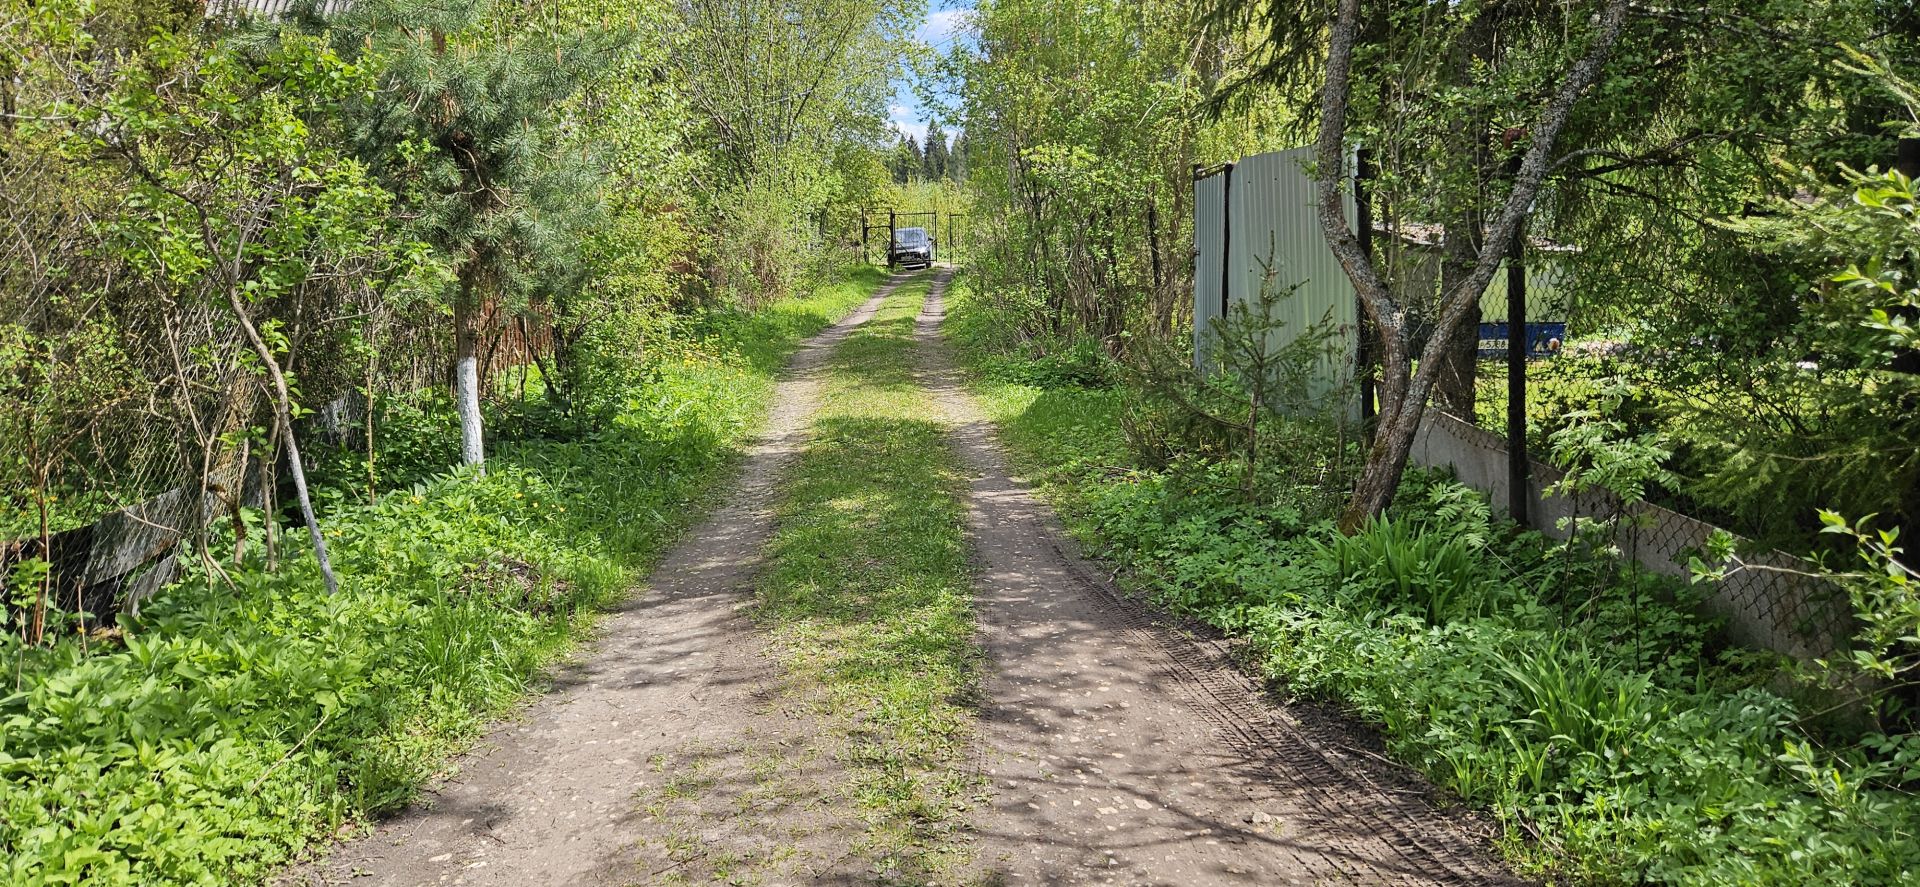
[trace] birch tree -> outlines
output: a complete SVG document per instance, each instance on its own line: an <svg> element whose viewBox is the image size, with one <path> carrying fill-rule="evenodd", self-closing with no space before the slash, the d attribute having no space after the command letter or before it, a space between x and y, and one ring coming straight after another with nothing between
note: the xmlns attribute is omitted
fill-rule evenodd
<svg viewBox="0 0 1920 887"><path fill-rule="evenodd" d="M717 295L755 305L787 294L799 274L815 264L824 238L809 221L822 216L846 182L834 167L835 147L854 141L884 151L886 101L917 6L907 0L688 0L680 5L682 27L673 54L674 81L692 118L688 140L704 161L690 179L709 234L704 256L709 289Z"/></svg>

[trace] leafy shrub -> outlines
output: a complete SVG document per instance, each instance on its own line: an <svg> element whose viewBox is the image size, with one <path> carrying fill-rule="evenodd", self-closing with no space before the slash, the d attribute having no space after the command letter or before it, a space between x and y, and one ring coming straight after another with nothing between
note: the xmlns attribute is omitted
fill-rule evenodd
<svg viewBox="0 0 1920 887"><path fill-rule="evenodd" d="M1603 414L1622 425L1623 433L1630 436L1653 433L1663 428L1671 412L1660 403L1651 371L1628 356L1566 354L1529 366L1527 399L1530 445L1541 452L1550 452L1552 435L1576 421L1578 415ZM1504 413L1483 423L1487 427L1504 428Z"/></svg>
<svg viewBox="0 0 1920 887"><path fill-rule="evenodd" d="M1034 358L1023 360L1007 360L994 363L990 372L997 381L1046 388L1079 387L1102 388L1115 384L1118 374L1114 360L1098 342L1090 339L1079 339L1056 349L1044 349Z"/></svg>
<svg viewBox="0 0 1920 887"><path fill-rule="evenodd" d="M995 316L978 312L959 312L945 327L945 332L965 346L979 373L998 382L1044 388L1107 388L1118 382L1120 368L1105 347L1096 339L1085 337L1044 341L1031 339L1014 325L995 321ZM962 281L954 287L958 301L974 297Z"/></svg>
<svg viewBox="0 0 1920 887"><path fill-rule="evenodd" d="M1409 522L1380 517L1352 536L1334 534L1330 541L1320 543L1319 555L1331 561L1349 603L1392 608L1406 607L1430 623L1438 624L1482 615L1500 604L1505 595L1483 572L1480 547L1462 536L1414 528Z"/></svg>
<svg viewBox="0 0 1920 887"><path fill-rule="evenodd" d="M223 883L256 879L313 834L402 802L441 756L511 698L582 613L608 598L626 574L619 552L572 541L585 536L563 512L586 488L559 489L532 471L501 467L486 478L446 477L336 521L332 543L346 590L332 598L319 591L310 558L290 550L276 571L258 557L218 573L200 569L118 624L120 639L70 640L50 650L8 649L21 675L17 692L1 701L0 773L1 845L6 851L9 883ZM524 573L509 582L489 563L511 563Z"/></svg>

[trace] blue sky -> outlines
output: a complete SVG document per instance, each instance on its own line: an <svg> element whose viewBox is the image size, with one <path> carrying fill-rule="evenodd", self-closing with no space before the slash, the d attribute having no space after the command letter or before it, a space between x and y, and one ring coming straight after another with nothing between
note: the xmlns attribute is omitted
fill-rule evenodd
<svg viewBox="0 0 1920 887"><path fill-rule="evenodd" d="M919 41L930 46L938 53L944 54L957 42L970 39L965 32L966 17L971 11L974 0L929 0L928 9L915 35ZM931 113L913 92L911 78L904 75L895 79L894 97L888 108L889 124L894 130L911 136L920 142L924 142ZM955 130L950 122L943 122L943 128L951 138Z"/></svg>

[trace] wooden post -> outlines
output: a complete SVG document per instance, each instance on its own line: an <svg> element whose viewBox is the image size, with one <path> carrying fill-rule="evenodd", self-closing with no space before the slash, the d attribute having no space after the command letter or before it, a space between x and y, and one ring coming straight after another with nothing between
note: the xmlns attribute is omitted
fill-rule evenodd
<svg viewBox="0 0 1920 887"><path fill-rule="evenodd" d="M1230 282L1232 277L1230 256L1232 219L1231 208L1231 191L1235 164L1230 162L1223 165L1222 173L1223 179L1222 202L1222 257L1220 311L1221 322L1225 323L1231 307Z"/></svg>
<svg viewBox="0 0 1920 887"><path fill-rule="evenodd" d="M888 214L889 218L888 226L889 236L886 246L887 266L890 270L894 267L894 259L893 250L895 242L897 214L895 209L889 208Z"/></svg>

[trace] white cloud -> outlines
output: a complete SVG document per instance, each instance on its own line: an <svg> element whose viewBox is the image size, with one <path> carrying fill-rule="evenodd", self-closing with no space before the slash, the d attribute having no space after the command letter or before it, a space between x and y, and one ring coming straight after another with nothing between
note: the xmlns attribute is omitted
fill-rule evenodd
<svg viewBox="0 0 1920 887"><path fill-rule="evenodd" d="M903 136L911 136L918 142L924 142L928 128L927 123L917 119L918 110L903 104L890 104L887 109L889 127Z"/></svg>
<svg viewBox="0 0 1920 887"><path fill-rule="evenodd" d="M926 122L913 119L909 116L910 112L903 108L896 110L890 108L890 118L888 122L889 127L904 136L910 136L915 139L916 143L924 143L927 136L928 126Z"/></svg>
<svg viewBox="0 0 1920 887"><path fill-rule="evenodd" d="M967 8L932 11L915 32L915 39L943 52L949 48L954 41L966 39L974 10ZM903 86L896 96L896 103L888 105L888 127L905 137L910 136L924 146L928 129L928 112L916 102L910 105L897 102L912 100ZM950 130L947 137L952 138L953 134Z"/></svg>
<svg viewBox="0 0 1920 887"><path fill-rule="evenodd" d="M929 15L927 21L921 25L916 35L920 41L944 49L942 44L953 39L968 27L973 10L969 9L953 9L934 12Z"/></svg>

